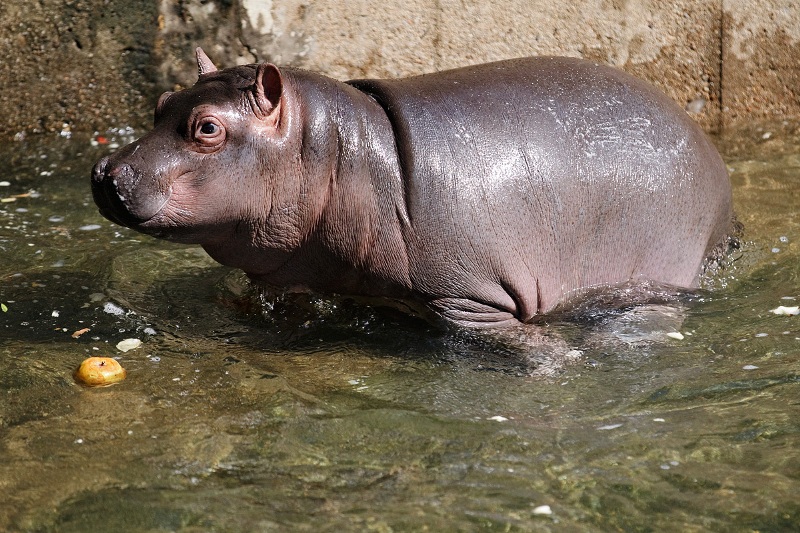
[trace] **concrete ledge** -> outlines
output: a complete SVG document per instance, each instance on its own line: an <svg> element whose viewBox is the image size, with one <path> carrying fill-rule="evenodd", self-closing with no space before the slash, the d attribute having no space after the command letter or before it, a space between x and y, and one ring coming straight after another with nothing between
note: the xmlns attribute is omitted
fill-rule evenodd
<svg viewBox="0 0 800 533"><path fill-rule="evenodd" d="M66 129L99 130L125 125L143 128L149 123L154 100L161 91L194 83L193 47L201 44L220 67L263 60L311 69L339 78L404 76L510 57L550 54L576 56L612 64L656 84L692 114L707 130L717 130L744 121L800 116L800 6L791 0L671 0L583 0L569 4L538 0L499 0L493 3L455 0L407 0L403 2L316 0L144 0L21 0L0 6L0 44L11 53L0 64L0 101L8 118L0 124L0 137Z"/></svg>

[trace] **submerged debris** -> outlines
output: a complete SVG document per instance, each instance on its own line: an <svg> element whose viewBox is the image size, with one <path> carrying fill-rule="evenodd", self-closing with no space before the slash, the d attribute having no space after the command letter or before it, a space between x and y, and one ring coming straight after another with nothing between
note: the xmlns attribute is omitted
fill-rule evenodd
<svg viewBox="0 0 800 533"><path fill-rule="evenodd" d="M123 352L127 352L127 351L135 349L142 345L142 340L134 338L129 338L121 341L116 345L116 348Z"/></svg>
<svg viewBox="0 0 800 533"><path fill-rule="evenodd" d="M618 423L614 424L604 425L596 428L597 430L602 431L606 431L616 429L621 427L624 425L621 423Z"/></svg>
<svg viewBox="0 0 800 533"><path fill-rule="evenodd" d="M82 328L72 333L71 337L74 338L78 338L85 333L86 333L91 330L89 329L91 328Z"/></svg>

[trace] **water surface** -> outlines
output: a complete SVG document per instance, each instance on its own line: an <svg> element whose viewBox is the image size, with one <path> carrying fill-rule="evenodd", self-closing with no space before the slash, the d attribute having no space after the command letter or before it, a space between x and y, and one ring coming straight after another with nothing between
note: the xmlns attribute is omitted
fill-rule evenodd
<svg viewBox="0 0 800 533"><path fill-rule="evenodd" d="M738 131L718 140L730 168L745 244L731 265L705 289L654 322L646 313L608 313L583 322L557 321L545 327L585 354L548 378L527 375L513 346L441 331L395 312L309 298L261 301L241 274L213 263L200 249L160 242L112 224L96 214L88 184L89 168L111 148L83 138L39 138L0 146L0 300L7 309L0 317L0 530L23 531L563 531L797 531L800 519L800 316L776 316L771 308L800 305L800 127L785 122ZM90 390L75 383L71 372L89 355L116 356L128 371L127 381L112 387ZM114 346L126 337L143 340L141 348L123 353ZM109 133L111 143L129 141L130 131Z"/></svg>

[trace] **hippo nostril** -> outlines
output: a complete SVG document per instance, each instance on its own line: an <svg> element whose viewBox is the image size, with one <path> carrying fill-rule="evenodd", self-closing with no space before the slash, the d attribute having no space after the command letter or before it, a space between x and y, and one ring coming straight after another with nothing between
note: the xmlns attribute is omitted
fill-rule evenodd
<svg viewBox="0 0 800 533"><path fill-rule="evenodd" d="M102 157L94 166L92 172L92 181L96 183L102 182L105 177L109 159L108 157Z"/></svg>
<svg viewBox="0 0 800 533"><path fill-rule="evenodd" d="M108 179L107 187L124 203L127 203L138 186L141 175L136 171L126 162L107 171L106 175ZM130 209L133 206L127 205Z"/></svg>

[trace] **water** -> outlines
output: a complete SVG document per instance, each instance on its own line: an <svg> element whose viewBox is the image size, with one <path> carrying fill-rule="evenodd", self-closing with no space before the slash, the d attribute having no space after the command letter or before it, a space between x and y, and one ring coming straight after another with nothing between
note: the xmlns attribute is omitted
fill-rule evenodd
<svg viewBox="0 0 800 533"><path fill-rule="evenodd" d="M306 298L261 301L241 274L214 264L199 249L160 242L113 225L96 214L88 186L88 169L110 146L92 146L88 139L35 139L5 145L0 153L0 250L0 356L0 530L19 531L594 531L797 531L800 520L800 316L776 316L771 308L800 305L800 130L796 124L775 124L736 132L718 141L732 171L737 210L747 241L732 265L703 291L679 305L592 317L591 322L555 321L546 330L585 351L583 357L548 377L527 376L513 345L444 332L394 312ZM122 385L90 390L74 383L72 372L89 355L117 356L129 373ZM122 354L114 346L126 337L142 339L142 347ZM665 335L681 331L682 341Z"/></svg>

